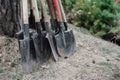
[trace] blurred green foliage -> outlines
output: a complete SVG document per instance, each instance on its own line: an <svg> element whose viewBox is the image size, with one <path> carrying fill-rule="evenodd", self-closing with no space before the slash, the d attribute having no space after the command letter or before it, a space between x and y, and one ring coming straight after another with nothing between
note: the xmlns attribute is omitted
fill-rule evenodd
<svg viewBox="0 0 120 80"><path fill-rule="evenodd" d="M75 24L77 26L83 27L87 29L93 34L97 35L98 36L102 36L107 33L110 32L116 32L118 28L118 23L120 16L120 2L116 3L115 0L62 0L63 2L64 8L65 6L65 11L69 14L71 14L72 20L71 20L73 24Z"/></svg>

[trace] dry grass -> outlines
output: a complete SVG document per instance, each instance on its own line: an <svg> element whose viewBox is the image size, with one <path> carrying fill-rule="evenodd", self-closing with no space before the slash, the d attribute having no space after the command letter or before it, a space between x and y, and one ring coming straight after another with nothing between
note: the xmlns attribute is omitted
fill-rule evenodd
<svg viewBox="0 0 120 80"><path fill-rule="evenodd" d="M80 29L78 28L72 27L74 31L76 39L77 46L77 50L74 55L67 59L64 59L60 58L58 62L55 63L51 58L47 63L46 63L40 66L39 65L39 70L37 70L34 72L30 74L24 74L22 70L20 59L20 54L19 54L17 41L18 40L9 38L2 36L0 36L0 80L120 80L120 47L116 45L102 40L97 38L90 35L81 33Z"/></svg>

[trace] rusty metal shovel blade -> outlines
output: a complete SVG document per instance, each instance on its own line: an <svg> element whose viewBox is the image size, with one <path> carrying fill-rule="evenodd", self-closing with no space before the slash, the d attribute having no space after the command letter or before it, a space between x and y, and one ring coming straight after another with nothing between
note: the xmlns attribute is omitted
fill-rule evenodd
<svg viewBox="0 0 120 80"><path fill-rule="evenodd" d="M75 41L74 35L72 30L66 28L64 24L64 21L62 16L64 16L60 13L63 13L61 11L61 7L59 5L59 0L52 0L53 4L54 8L53 6L54 10L54 11L56 14L57 21L58 23L56 27L60 28L59 29L59 31L55 36L56 45L59 56L66 58L70 56L70 55L74 53L75 45L76 44Z"/></svg>
<svg viewBox="0 0 120 80"><path fill-rule="evenodd" d="M60 33L56 35L55 36L56 43L57 47L58 54L63 57L69 57L73 52L74 54L75 48L75 44L76 46L74 35L72 30L66 30L68 31L64 31L65 39L66 47L64 47L63 41L61 35L63 34L61 33Z"/></svg>

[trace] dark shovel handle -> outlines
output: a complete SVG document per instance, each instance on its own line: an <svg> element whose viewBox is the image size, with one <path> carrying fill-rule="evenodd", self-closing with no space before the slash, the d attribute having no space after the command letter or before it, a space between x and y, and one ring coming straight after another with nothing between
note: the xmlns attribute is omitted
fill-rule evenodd
<svg viewBox="0 0 120 80"><path fill-rule="evenodd" d="M32 0L29 0L30 6L30 11L29 20L29 24L30 28L36 29L35 24L35 17L33 11L33 7Z"/></svg>
<svg viewBox="0 0 120 80"><path fill-rule="evenodd" d="M33 9L30 9L29 22L29 24L30 28L35 29L36 29L35 24L35 17L33 13Z"/></svg>
<svg viewBox="0 0 120 80"><path fill-rule="evenodd" d="M47 0L48 6L50 13L51 17L51 21L52 25L55 30L55 33L58 33L59 31L59 27L55 27L59 25L58 24L56 14L54 10L54 8L52 0Z"/></svg>

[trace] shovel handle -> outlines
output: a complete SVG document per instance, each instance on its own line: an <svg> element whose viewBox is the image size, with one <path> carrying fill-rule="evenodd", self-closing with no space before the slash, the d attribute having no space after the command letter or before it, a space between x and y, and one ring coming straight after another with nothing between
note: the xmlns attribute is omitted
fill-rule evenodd
<svg viewBox="0 0 120 80"><path fill-rule="evenodd" d="M52 0L47 0L48 5L49 9L52 19L55 19L53 20L57 19L56 16L53 5Z"/></svg>
<svg viewBox="0 0 120 80"><path fill-rule="evenodd" d="M22 19L23 17L23 24L28 24L28 7L27 0L22 0L22 14L23 12L22 17L23 15Z"/></svg>
<svg viewBox="0 0 120 80"><path fill-rule="evenodd" d="M67 22L66 16L64 11L63 6L61 0L58 0L61 11L62 17L64 22Z"/></svg>
<svg viewBox="0 0 120 80"><path fill-rule="evenodd" d="M48 6L50 13L51 16L52 28L56 30L55 31L57 34L59 30L59 27L57 27L58 25L56 14L54 8L52 0L47 0Z"/></svg>
<svg viewBox="0 0 120 80"><path fill-rule="evenodd" d="M40 0L41 7L43 16L44 18L44 22L49 22L49 21L46 9L45 2L44 0Z"/></svg>
<svg viewBox="0 0 120 80"><path fill-rule="evenodd" d="M58 0L52 0L53 2L53 4L57 18L58 22L62 22L62 17L59 5Z"/></svg>
<svg viewBox="0 0 120 80"><path fill-rule="evenodd" d="M68 28L67 20L66 17L63 6L61 0L58 0L61 12L64 23L65 27L65 30L69 29Z"/></svg>
<svg viewBox="0 0 120 80"><path fill-rule="evenodd" d="M31 8L33 11L35 18L35 22L40 22L40 18L38 9L37 2L36 0L30 0L30 4Z"/></svg>

